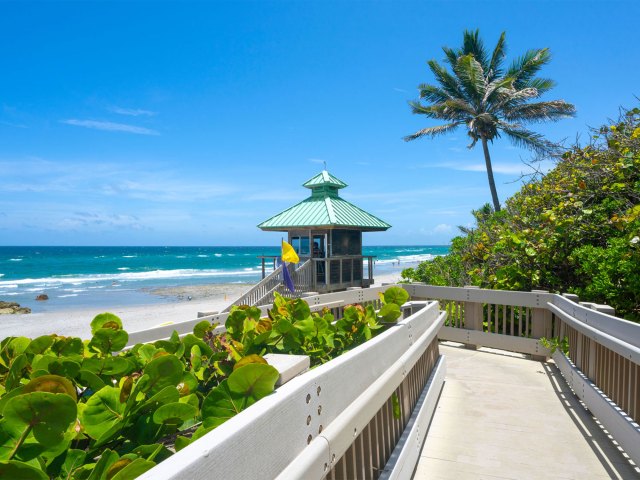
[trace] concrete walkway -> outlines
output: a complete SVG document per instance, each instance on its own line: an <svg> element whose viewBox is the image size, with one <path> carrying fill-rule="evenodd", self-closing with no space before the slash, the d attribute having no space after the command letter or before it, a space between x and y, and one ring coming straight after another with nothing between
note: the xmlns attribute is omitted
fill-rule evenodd
<svg viewBox="0 0 640 480"><path fill-rule="evenodd" d="M444 343L439 347L447 360L447 374L445 384L421 454L414 479L515 479L640 479L640 471L631 465L567 387L553 362L544 363L528 360L521 356L491 349L469 350L455 344Z"/></svg>

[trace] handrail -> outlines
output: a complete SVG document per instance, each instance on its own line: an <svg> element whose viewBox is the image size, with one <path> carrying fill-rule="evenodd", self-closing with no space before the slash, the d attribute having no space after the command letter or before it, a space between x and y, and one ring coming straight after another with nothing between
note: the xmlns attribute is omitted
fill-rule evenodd
<svg viewBox="0 0 640 480"><path fill-rule="evenodd" d="M159 466L142 475L141 479L165 479L202 478L205 472L215 472L223 478L274 478L294 462L300 453L312 454L316 460L312 466L304 466L304 478L323 478L337 465L344 465L342 454L355 456L346 462L351 465L356 463L354 446L362 444L360 436L374 431L378 424L385 426L377 433L386 446L373 461L358 468L369 468L372 474L384 468L425 386L429 384L432 397L437 399L444 380L444 368L439 370L438 382L428 383L439 359L436 334L446 314L439 312L437 302L431 302L413 315L401 321L373 339L333 360L293 379L240 414L232 418L202 438L171 456ZM350 296L362 295L372 301L383 288L368 292L340 292L343 297L342 306L352 302ZM397 395L402 406L401 419L391 415L392 395ZM369 402L373 392L372 386L382 394ZM426 429L431 413L421 427ZM289 420L282 423L283 411ZM326 294L322 300L331 301Z"/></svg>
<svg viewBox="0 0 640 480"><path fill-rule="evenodd" d="M438 328L439 339L460 341L474 347L489 346L506 350L531 354L534 359L543 360L551 356L551 352L540 344L540 337L558 340L558 348L552 356L568 384L626 452L636 463L640 463L640 347L640 325L588 308L560 295L541 291L527 292L502 291L474 288L439 287L419 284L403 284L404 288L411 294L412 300L438 300L442 309L449 313L445 325ZM316 429L311 442L304 450L307 461L302 458L295 468L291 460L284 466L294 470L321 469L326 462L329 468L334 465L326 455L326 446L333 440L338 442L328 447L338 452L342 433L333 434L338 424L330 427L323 423L325 429L316 441L318 425L312 422ZM378 293L389 286L311 296L305 299L315 310L324 304L369 303L379 302ZM356 402L353 406L357 411L345 413L344 418L357 418L367 407ZM271 436L285 437L290 433L288 425L270 432ZM375 383L375 379L364 386L358 384L363 396ZM311 406L318 407L314 389L310 387ZM251 416L246 422L265 422L264 417ZM561 352L565 336L570 344L568 353ZM280 412L289 404L281 403L275 409ZM334 371L335 379L329 381L341 381L341 376ZM221 314L210 320L226 318L226 314ZM412 333L419 338L423 333L417 330ZM295 413L298 406L290 406ZM387 364L393 367L395 359Z"/></svg>
<svg viewBox="0 0 640 480"><path fill-rule="evenodd" d="M596 341L600 344L639 365L640 365L640 349L634 345L600 330L594 327L580 321L553 304L549 302L548 305L552 312L560 317L569 324L586 336Z"/></svg>
<svg viewBox="0 0 640 480"><path fill-rule="evenodd" d="M224 309L221 311L226 312L230 311L231 307L235 305L243 305L241 304L255 305L257 301L264 296L266 292L271 290L280 283L282 282L282 271L283 265L280 265L271 273L248 291L246 292Z"/></svg>

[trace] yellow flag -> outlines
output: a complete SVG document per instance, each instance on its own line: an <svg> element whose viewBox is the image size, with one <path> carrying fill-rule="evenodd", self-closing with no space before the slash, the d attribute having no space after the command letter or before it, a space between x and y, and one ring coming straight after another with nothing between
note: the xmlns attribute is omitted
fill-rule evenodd
<svg viewBox="0 0 640 480"><path fill-rule="evenodd" d="M293 247L288 243L283 240L282 243L282 253L281 258L283 262L297 263L300 261L298 256Z"/></svg>

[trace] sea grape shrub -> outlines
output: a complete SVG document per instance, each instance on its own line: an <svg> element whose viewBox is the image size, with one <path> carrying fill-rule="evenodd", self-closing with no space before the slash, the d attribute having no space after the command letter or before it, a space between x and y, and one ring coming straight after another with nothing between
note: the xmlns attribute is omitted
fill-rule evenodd
<svg viewBox="0 0 640 480"><path fill-rule="evenodd" d="M330 309L325 308L319 312L311 312L308 304L302 299L292 299L284 297L276 292L273 307L265 318L260 317L260 308L245 306L234 307L225 323L226 333L209 336L209 346L215 360L214 371L223 376L232 369L235 362L256 361L267 353L280 353L308 355L313 366L321 364L365 342L381 331L387 325L396 321L401 315L401 306L408 298L408 294L403 288L391 287L381 294L382 308L377 312L373 305L349 305L343 308L342 318L336 319ZM201 324L206 329L206 321Z"/></svg>
<svg viewBox="0 0 640 480"><path fill-rule="evenodd" d="M495 214L488 205L473 213L476 221L475 228L462 228L462 235L453 240L449 256L403 271L404 279L440 285L462 286L471 284L486 288L517 290L545 289L551 291L576 293L584 300L609 304L615 308L618 315L631 320L640 320L640 174L640 108L623 112L617 122L594 131L592 143L583 147L576 146L566 151L552 170L545 175L530 179L514 196L507 200L505 209Z"/></svg>
<svg viewBox="0 0 640 480"><path fill-rule="evenodd" d="M260 310L254 307L236 307L230 312L224 333L216 332L216 326L204 321L196 325L193 332L181 338L175 331L169 339L134 346L126 350L128 335L117 316L107 312L96 316L91 323L92 338L88 341L51 334L32 339L24 337L10 337L0 341L0 478L100 480L120 480L133 479L272 392L280 373L262 358L268 352L309 354L316 366L364 342L400 316L400 306L409 297L404 290L392 287L381 297L382 308L377 312L370 306L353 305L345 308L343 317L336 321L328 310L312 314L305 301L278 296L268 316L260 319Z"/></svg>
<svg viewBox="0 0 640 480"><path fill-rule="evenodd" d="M91 322L92 338L87 341L54 335L42 336L32 340L25 337L8 337L0 345L0 477L32 479L48 478L121 480L135 478L172 453L166 444L166 438L195 430L196 438L241 410L273 391L279 372L265 363L237 365L224 379L217 378L214 383L207 375L208 363L213 360L211 349L194 333L182 339L174 332L170 339L142 345L123 351L129 339L119 318L112 314L100 314ZM208 407L221 397L227 401L225 414ZM193 440L181 435L174 448L182 448Z"/></svg>

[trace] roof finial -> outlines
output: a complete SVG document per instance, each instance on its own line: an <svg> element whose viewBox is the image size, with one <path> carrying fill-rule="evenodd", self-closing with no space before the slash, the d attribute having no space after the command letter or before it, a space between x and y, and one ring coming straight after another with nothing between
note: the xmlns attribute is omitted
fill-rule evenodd
<svg viewBox="0 0 640 480"><path fill-rule="evenodd" d="M327 169L327 167L326 160L323 160L324 168L325 172Z"/></svg>

